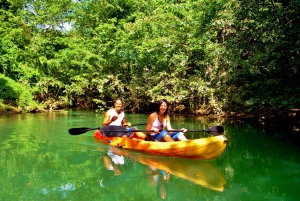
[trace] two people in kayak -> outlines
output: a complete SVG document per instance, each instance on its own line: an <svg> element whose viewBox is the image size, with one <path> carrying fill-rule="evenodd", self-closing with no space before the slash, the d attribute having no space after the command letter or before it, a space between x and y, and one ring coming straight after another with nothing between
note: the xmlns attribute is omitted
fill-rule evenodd
<svg viewBox="0 0 300 201"><path fill-rule="evenodd" d="M124 103L121 98L117 98L114 102L114 108L109 109L104 115L103 126L108 125L113 125L120 126L122 125L128 127L128 133L126 133L126 137L131 138L135 137L135 138L148 140L151 141L164 141L168 142L175 141L183 141L187 140L184 134L187 130L183 127L180 132L172 132L173 128L171 126L170 117L168 113L169 104L166 99L159 100L155 107L155 111L149 115L146 126L146 130L150 130L148 131L146 136L144 133L138 131L137 127L130 127L132 123L126 122L125 114L122 110Z"/></svg>

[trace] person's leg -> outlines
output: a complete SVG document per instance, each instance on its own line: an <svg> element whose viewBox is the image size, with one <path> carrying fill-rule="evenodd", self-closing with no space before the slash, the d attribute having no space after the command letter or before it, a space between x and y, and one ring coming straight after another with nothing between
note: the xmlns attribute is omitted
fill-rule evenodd
<svg viewBox="0 0 300 201"><path fill-rule="evenodd" d="M131 139L135 136L135 132L132 131L136 128L135 127L131 127L126 129L130 132L126 133L126 137L130 138Z"/></svg>
<svg viewBox="0 0 300 201"><path fill-rule="evenodd" d="M146 135L142 132L134 132L134 136L139 139L143 139L143 141L146 137ZM138 130L135 126L134 129L134 130Z"/></svg>
<svg viewBox="0 0 300 201"><path fill-rule="evenodd" d="M170 142L174 141L168 134L168 132L166 130L162 130L160 133L152 134L148 136L153 140L150 141L156 141L160 142L164 141L166 142Z"/></svg>
<svg viewBox="0 0 300 201"><path fill-rule="evenodd" d="M163 141L168 142L173 142L174 141L171 137L166 130L162 130L159 134L160 139L159 140L157 139L155 140L161 141L163 138Z"/></svg>
<svg viewBox="0 0 300 201"><path fill-rule="evenodd" d="M187 139L184 134L183 132L175 132L171 134L170 133L171 138L175 141L186 141Z"/></svg>
<svg viewBox="0 0 300 201"><path fill-rule="evenodd" d="M166 134L164 138L163 138L165 142L174 142L174 141L171 136L167 134L167 136Z"/></svg>
<svg viewBox="0 0 300 201"><path fill-rule="evenodd" d="M144 140L146 137L146 135L144 133L140 132L134 132L135 130L139 130L135 127L132 127L128 128L128 130L129 131L126 135L126 137L127 137L131 139L135 137L135 138L142 139Z"/></svg>
<svg viewBox="0 0 300 201"><path fill-rule="evenodd" d="M181 141L187 141L187 139L184 133L180 132L182 133L178 136L178 140Z"/></svg>

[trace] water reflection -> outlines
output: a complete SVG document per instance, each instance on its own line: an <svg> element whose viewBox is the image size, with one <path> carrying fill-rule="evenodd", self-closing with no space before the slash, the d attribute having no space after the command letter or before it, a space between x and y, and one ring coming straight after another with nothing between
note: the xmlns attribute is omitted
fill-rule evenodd
<svg viewBox="0 0 300 201"><path fill-rule="evenodd" d="M107 170L113 171L113 176L105 179L101 179L100 184L101 188L104 188L108 186L113 186L119 183L130 180L145 178L149 181L151 186L156 186L156 195L162 199L166 199L168 192L168 182L172 176L184 179L206 188L222 192L226 183L225 177L221 170L216 165L213 161L193 160L177 158L165 157L149 155L133 152L115 147L111 147L107 152L107 156L103 156L104 164ZM145 174L134 176L126 176L126 172L122 172L120 167L130 163L134 163L138 162L145 165L144 172Z"/></svg>
<svg viewBox="0 0 300 201"><path fill-rule="evenodd" d="M300 172L300 164L299 147L294 146L300 142L299 132L289 132L287 127L281 124L272 126L266 125L261 126L257 123L249 123L232 121L220 122L185 117L174 120L174 127L179 128L184 127L190 129L202 130L213 125L223 125L229 142L223 154L219 157L211 161L191 160L142 154L137 152L124 152L124 150L109 150L109 146L94 139L91 131L79 136L70 136L66 130L73 127L98 127L103 115L99 115L93 112L71 111L62 114L57 112L36 114L25 114L5 116L0 116L0 175L1 179L0 188L0 200L20 200L24 201L41 200L103 200L107 201L126 200L159 200L164 196L169 200L241 200L245 201L262 200L299 200ZM148 115L141 115L135 114L128 117L129 122L146 122ZM124 158L124 163L120 162L117 167L107 151ZM189 138L205 138L207 133L187 133ZM113 168L107 169L104 163L105 157L109 159ZM87 117L78 122L78 116L72 114L76 114ZM99 186L101 180L103 187ZM144 129L141 125L140 129Z"/></svg>
<svg viewBox="0 0 300 201"><path fill-rule="evenodd" d="M122 174L120 169L120 165L124 165L125 161L125 157L122 155L120 155L116 154L109 150L107 153L108 156L103 156L104 162L104 164L107 169L107 170L111 170L114 171L114 175L120 175Z"/></svg>

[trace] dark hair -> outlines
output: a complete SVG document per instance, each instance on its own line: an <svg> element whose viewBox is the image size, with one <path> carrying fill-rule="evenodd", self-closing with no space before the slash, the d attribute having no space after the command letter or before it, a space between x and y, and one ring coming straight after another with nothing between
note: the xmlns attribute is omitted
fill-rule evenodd
<svg viewBox="0 0 300 201"><path fill-rule="evenodd" d="M124 106L124 100L123 102L122 98L116 98L113 102L114 105L119 99L121 101Z"/></svg>
<svg viewBox="0 0 300 201"><path fill-rule="evenodd" d="M163 115L166 116L167 116L169 107L169 104L167 100L166 99L162 99L158 101L155 108L155 112L158 114L159 113L159 109L163 102L164 104L164 101L167 105L167 108Z"/></svg>

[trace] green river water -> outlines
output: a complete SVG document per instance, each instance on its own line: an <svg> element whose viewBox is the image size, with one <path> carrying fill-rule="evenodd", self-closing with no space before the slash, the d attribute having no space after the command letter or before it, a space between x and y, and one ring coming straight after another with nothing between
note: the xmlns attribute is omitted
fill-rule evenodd
<svg viewBox="0 0 300 201"><path fill-rule="evenodd" d="M114 150L109 146L96 141L93 137L93 130L81 135L73 136L68 133L68 128L81 127L88 127L95 128L100 126L104 115L86 110L66 110L46 113L7 115L0 115L0 201L15 201L68 200L72 201L87 200L114 200L170 200L174 201L189 200L240 200L244 201L253 200L298 200L300 183L300 159L299 148L296 142L285 137L285 133L280 133L265 129L261 126L243 122L207 119L198 117L172 117L172 128L183 128L198 130L202 130L215 125L222 125L225 129L225 134L229 141L225 151L217 158L211 161L191 160L148 155L131 151ZM146 123L147 114L127 114L127 120L133 124ZM186 132L187 138L201 138L209 136L204 132ZM145 126L138 126L139 129L145 129Z"/></svg>

